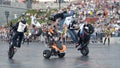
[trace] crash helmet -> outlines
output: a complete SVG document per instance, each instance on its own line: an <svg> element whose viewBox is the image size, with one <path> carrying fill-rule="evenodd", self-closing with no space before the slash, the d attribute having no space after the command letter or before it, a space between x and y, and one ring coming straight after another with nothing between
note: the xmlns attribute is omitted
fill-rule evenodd
<svg viewBox="0 0 120 68"><path fill-rule="evenodd" d="M88 33L89 33L89 27L88 26L84 26L84 31Z"/></svg>
<svg viewBox="0 0 120 68"><path fill-rule="evenodd" d="M26 24L26 20L25 19L21 19L21 22L24 24Z"/></svg>
<svg viewBox="0 0 120 68"><path fill-rule="evenodd" d="M89 34L92 34L94 32L94 28L93 25L89 24L85 24L87 25L84 25L84 31Z"/></svg>

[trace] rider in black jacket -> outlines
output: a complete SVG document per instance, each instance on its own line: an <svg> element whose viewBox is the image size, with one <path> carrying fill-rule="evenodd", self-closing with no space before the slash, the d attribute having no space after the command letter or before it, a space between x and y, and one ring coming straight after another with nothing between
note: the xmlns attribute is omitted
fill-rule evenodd
<svg viewBox="0 0 120 68"><path fill-rule="evenodd" d="M27 24L25 20L25 19L22 20L16 23L13 27L14 32L14 36L13 36L11 45L19 48L21 47L21 43L24 36L24 32L28 31L27 30Z"/></svg>

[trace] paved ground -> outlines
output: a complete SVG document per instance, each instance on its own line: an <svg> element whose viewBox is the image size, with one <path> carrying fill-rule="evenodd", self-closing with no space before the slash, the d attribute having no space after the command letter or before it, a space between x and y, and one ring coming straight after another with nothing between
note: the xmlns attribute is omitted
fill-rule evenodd
<svg viewBox="0 0 120 68"><path fill-rule="evenodd" d="M30 45L24 44L21 49L19 49L15 55L13 60L9 60L7 56L8 46L9 45L5 42L0 42L0 68L120 68L120 45L118 44L111 44L110 46L99 44L90 44L89 49L90 47L90 51L89 56L85 57L82 56L80 52L75 49L77 48L75 48L71 45L66 45L68 46L65 57L63 58L52 57L48 60L44 59L42 55L42 51L47 48L41 43L30 43Z"/></svg>

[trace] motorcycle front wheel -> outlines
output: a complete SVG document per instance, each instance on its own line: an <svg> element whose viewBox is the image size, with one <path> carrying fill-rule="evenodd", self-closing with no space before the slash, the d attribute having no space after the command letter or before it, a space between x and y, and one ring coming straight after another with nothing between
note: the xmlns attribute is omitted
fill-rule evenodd
<svg viewBox="0 0 120 68"><path fill-rule="evenodd" d="M51 51L49 50L44 50L43 52L43 56L45 59L49 59L51 56Z"/></svg>

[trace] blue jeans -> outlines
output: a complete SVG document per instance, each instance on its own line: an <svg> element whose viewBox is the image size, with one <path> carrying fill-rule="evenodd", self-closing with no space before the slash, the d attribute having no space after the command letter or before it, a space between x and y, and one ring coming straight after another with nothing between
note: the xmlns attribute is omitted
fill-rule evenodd
<svg viewBox="0 0 120 68"><path fill-rule="evenodd" d="M71 10L70 13L65 13L63 19L62 19L59 21L60 31L64 30L63 29L63 25L66 17L73 16L74 14L74 10Z"/></svg>
<svg viewBox="0 0 120 68"><path fill-rule="evenodd" d="M13 37L12 41L12 45L17 47L21 47L21 43L24 36L25 35L21 32L16 32L14 36Z"/></svg>
<svg viewBox="0 0 120 68"><path fill-rule="evenodd" d="M75 31L75 30L68 29L68 31L73 41L73 43L78 43L78 37Z"/></svg>
<svg viewBox="0 0 120 68"><path fill-rule="evenodd" d="M64 18L67 17L75 15L74 14L74 10L70 10L70 13L66 13L64 14Z"/></svg>
<svg viewBox="0 0 120 68"><path fill-rule="evenodd" d="M61 33L63 30L63 26L65 19L61 19L63 20L60 20L58 24L59 24Z"/></svg>

